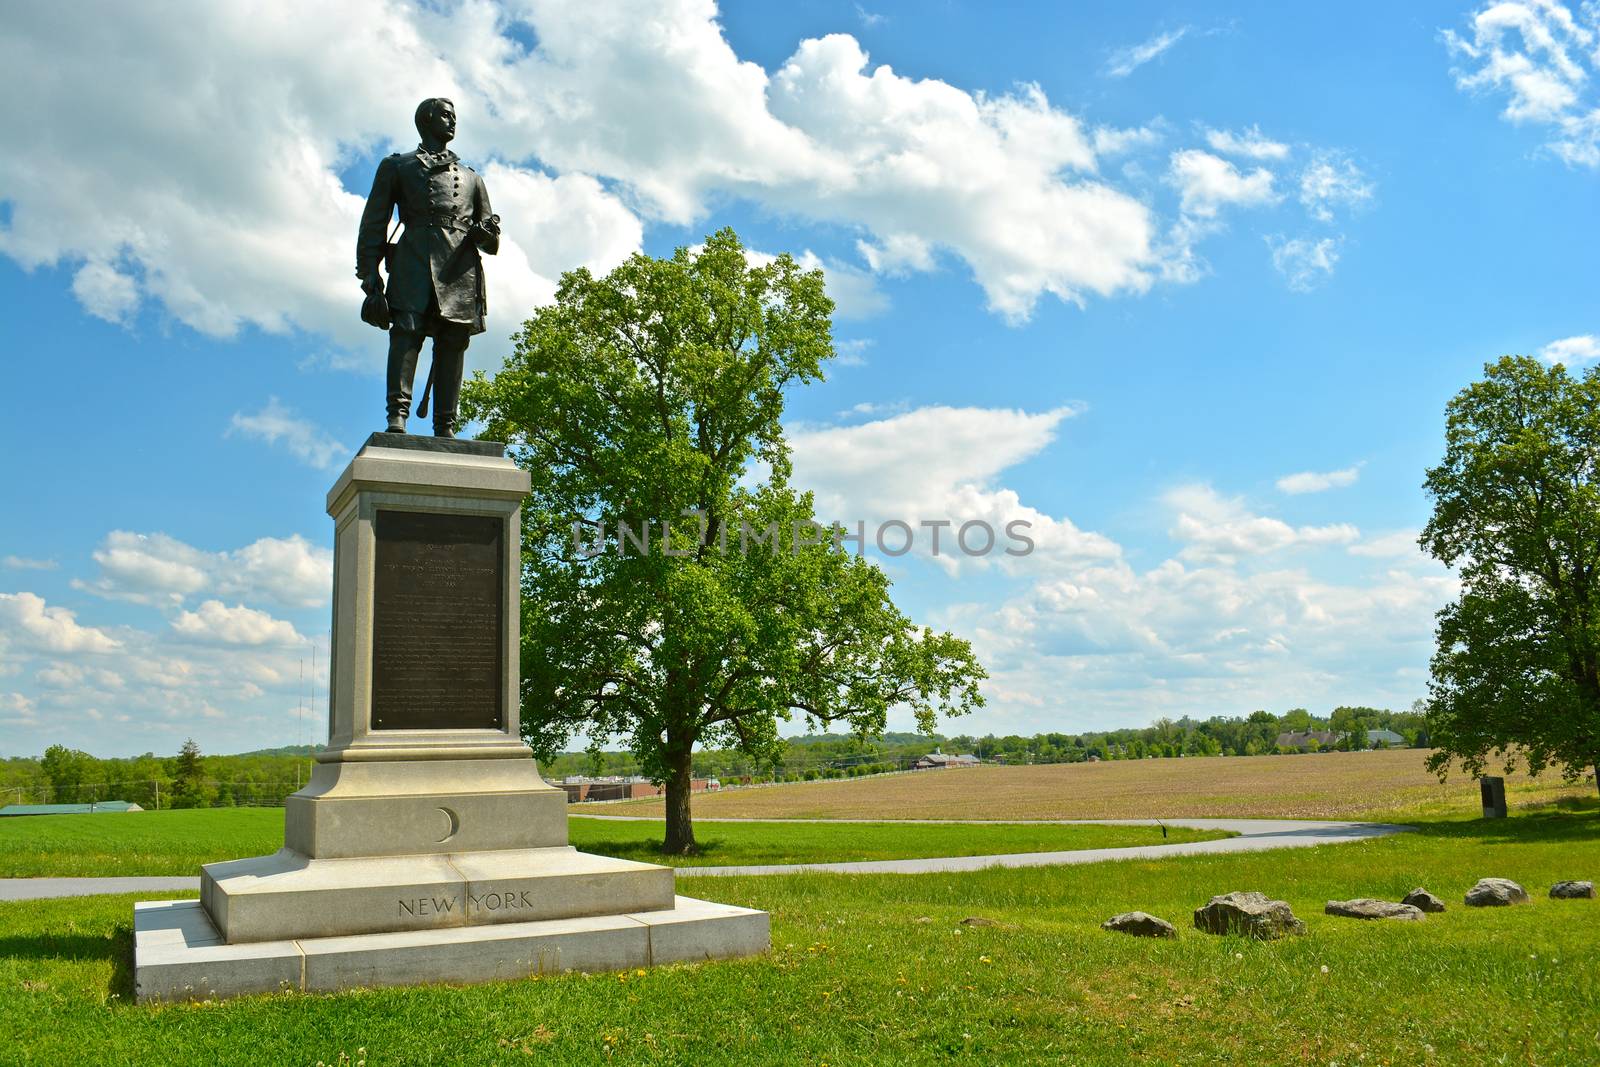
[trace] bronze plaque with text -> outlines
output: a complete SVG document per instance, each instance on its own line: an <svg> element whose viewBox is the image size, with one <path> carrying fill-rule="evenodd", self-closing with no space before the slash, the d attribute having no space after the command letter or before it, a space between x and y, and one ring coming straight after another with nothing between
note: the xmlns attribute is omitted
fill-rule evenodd
<svg viewBox="0 0 1600 1067"><path fill-rule="evenodd" d="M503 605L505 575L499 517L379 510L375 518L376 542L371 723L374 730L431 729L498 729L502 727Z"/></svg>

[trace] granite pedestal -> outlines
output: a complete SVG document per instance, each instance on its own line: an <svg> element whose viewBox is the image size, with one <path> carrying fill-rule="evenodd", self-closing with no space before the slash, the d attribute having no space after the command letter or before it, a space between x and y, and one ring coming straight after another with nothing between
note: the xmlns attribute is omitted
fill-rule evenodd
<svg viewBox="0 0 1600 1067"><path fill-rule="evenodd" d="M375 433L337 480L326 503L336 527L329 739L307 785L286 802L284 848L275 854L203 866L201 900L140 904L135 907L135 986L138 999L218 998L282 988L318 990L437 981L473 982L568 970L595 970L754 954L769 948L766 913L677 897L671 868L580 853L566 844L566 793L544 782L521 736L518 680L520 508L529 480L494 444Z"/></svg>

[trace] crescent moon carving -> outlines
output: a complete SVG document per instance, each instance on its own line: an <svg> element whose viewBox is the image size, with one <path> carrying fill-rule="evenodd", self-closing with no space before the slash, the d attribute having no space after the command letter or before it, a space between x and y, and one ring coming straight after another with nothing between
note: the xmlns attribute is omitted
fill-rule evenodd
<svg viewBox="0 0 1600 1067"><path fill-rule="evenodd" d="M448 827L446 834L437 843L445 843L455 836L460 827L460 821L458 815L451 808L442 806L437 809L447 817Z"/></svg>

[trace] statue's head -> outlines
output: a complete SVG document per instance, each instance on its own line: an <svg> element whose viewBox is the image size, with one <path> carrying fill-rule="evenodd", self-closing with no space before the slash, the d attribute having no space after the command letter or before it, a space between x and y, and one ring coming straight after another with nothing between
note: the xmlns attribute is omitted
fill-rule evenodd
<svg viewBox="0 0 1600 1067"><path fill-rule="evenodd" d="M453 139L456 126L456 116L454 104L448 98L426 98L416 109L414 119L417 130L424 140L434 140L442 144Z"/></svg>

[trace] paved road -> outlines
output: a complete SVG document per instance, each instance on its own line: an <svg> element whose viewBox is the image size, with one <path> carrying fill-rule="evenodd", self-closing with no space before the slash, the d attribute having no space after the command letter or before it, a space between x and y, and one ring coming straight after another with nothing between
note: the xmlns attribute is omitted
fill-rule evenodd
<svg viewBox="0 0 1600 1067"><path fill-rule="evenodd" d="M199 877L82 877L22 878L0 879L0 900L18 900L102 894L163 892L187 890L199 892Z"/></svg>
<svg viewBox="0 0 1600 1067"><path fill-rule="evenodd" d="M1159 845L994 855L829 863L679 868L683 876L775 875L806 872L910 874L969 871L992 867L1031 867L1132 859L1156 859L1177 856L1260 851L1362 840L1407 831L1410 827L1372 823L1242 819L1165 819L1168 826L1231 831L1239 836L1215 840ZM199 890L199 877L118 877L110 878L44 878L0 879L0 901L101 894ZM1046 820L1051 824L1156 825L1155 820ZM803 822L868 822L873 820L731 820L703 819L696 822L788 821ZM637 816L586 816L581 817L635 822ZM977 821L949 820L962 825L982 825ZM936 820L906 820L929 824Z"/></svg>
<svg viewBox="0 0 1600 1067"><path fill-rule="evenodd" d="M1167 826L1232 831L1239 836L1215 840L1157 845L975 856L810 864L680 868L680 875L766 875L808 872L912 874L969 871L992 867L1029 867L1099 862L1108 860L1157 859L1179 856L1262 851L1283 848L1305 847L1375 838L1407 831L1412 828L1392 824L1239 819L1164 819ZM1155 820L1062 820L1058 824L1156 825Z"/></svg>

